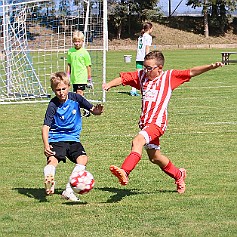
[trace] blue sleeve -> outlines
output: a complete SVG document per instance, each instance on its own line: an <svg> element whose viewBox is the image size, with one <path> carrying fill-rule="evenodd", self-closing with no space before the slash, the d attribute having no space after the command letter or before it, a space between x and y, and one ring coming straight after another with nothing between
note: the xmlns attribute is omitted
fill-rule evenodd
<svg viewBox="0 0 237 237"><path fill-rule="evenodd" d="M89 110L92 109L93 105L94 104L92 104L84 97L80 95L75 93L69 92L68 97L68 98L73 100L79 103L81 109L82 108Z"/></svg>
<svg viewBox="0 0 237 237"><path fill-rule="evenodd" d="M54 120L54 116L56 112L57 108L57 106L54 99L52 99L49 104L46 111L43 125L46 125L50 127L52 126Z"/></svg>

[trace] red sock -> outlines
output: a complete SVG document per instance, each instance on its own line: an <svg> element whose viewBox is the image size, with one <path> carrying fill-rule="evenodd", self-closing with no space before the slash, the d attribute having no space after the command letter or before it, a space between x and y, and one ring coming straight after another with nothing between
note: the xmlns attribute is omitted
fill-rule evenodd
<svg viewBox="0 0 237 237"><path fill-rule="evenodd" d="M170 160L169 162L166 166L162 168L163 171L171 177L175 179L176 180L180 178L181 177L181 173L179 169L175 166L174 165Z"/></svg>
<svg viewBox="0 0 237 237"><path fill-rule="evenodd" d="M130 173L135 167L140 160L141 159L141 155L139 153L135 152L131 152L125 159L121 167L127 174L128 176Z"/></svg>

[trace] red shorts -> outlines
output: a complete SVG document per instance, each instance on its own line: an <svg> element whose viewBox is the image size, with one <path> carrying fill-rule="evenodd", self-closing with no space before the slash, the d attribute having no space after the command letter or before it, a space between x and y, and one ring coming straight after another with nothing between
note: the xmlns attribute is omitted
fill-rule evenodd
<svg viewBox="0 0 237 237"><path fill-rule="evenodd" d="M159 138L164 134L164 130L163 132L160 127L154 124L150 124L146 126L138 133L142 135L143 135L146 141L146 143L145 147L149 149L160 149L160 143Z"/></svg>

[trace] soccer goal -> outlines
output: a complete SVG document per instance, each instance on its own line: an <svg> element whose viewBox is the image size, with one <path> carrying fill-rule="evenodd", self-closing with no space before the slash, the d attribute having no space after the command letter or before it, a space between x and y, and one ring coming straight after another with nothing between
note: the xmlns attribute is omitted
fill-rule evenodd
<svg viewBox="0 0 237 237"><path fill-rule="evenodd" d="M92 77L94 84L94 89L87 89L85 95L88 100L106 102L105 93L102 89L102 83L106 81L106 54L108 46L107 19L107 0L59 0L47 1L43 0L31 1L15 1L11 4L7 4L7 0L3 0L3 4L0 7L0 103L14 103L19 102L23 103L48 101L52 94L49 83L50 74L57 71L65 71L67 63L67 51L72 45L72 37L75 30L84 31L85 39L84 47L89 51L92 61Z"/></svg>

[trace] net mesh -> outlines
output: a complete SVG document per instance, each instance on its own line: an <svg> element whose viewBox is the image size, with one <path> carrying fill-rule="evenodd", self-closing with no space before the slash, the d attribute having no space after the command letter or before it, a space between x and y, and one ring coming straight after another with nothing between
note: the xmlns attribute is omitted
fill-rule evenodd
<svg viewBox="0 0 237 237"><path fill-rule="evenodd" d="M105 26L105 14L103 10L103 1L63 1L31 1L2 5L0 11L2 15L0 19L1 23L0 30L0 103L23 101L41 101L50 97L52 93L49 84L50 73L58 71L65 71L67 60L67 51L72 45L72 36L74 31L77 30L84 32L85 38L85 43L84 47L89 51L92 61L92 77L94 84L94 89L86 89L86 96L89 100L104 101L104 96L101 85L105 77L105 61L106 47L104 37L106 37Z"/></svg>

